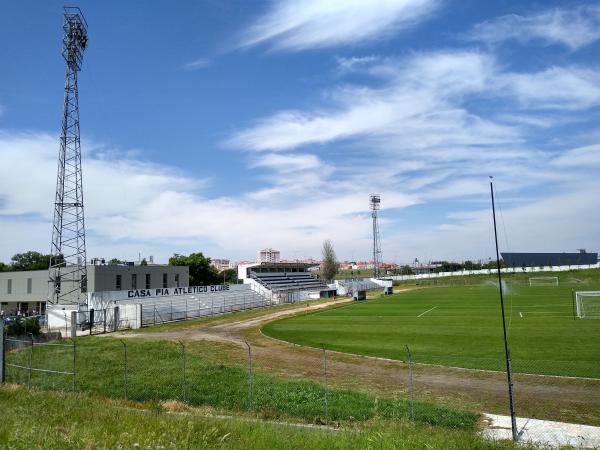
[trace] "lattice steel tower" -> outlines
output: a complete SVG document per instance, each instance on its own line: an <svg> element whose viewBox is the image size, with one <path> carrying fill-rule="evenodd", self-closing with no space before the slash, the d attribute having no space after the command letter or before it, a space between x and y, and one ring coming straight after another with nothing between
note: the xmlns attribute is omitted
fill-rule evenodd
<svg viewBox="0 0 600 450"><path fill-rule="evenodd" d="M51 249L51 258L49 272L50 291L48 301L53 304L82 304L87 288L85 232L82 181L77 73L81 70L84 51L88 45L87 24L80 9L76 7L64 7L64 17L63 56L66 62L66 76L63 113L59 155Z"/></svg>
<svg viewBox="0 0 600 450"><path fill-rule="evenodd" d="M381 267L381 247L379 230L378 219L378 212L380 208L380 194L370 194L370 208L373 221L373 274L375 278L380 277Z"/></svg>

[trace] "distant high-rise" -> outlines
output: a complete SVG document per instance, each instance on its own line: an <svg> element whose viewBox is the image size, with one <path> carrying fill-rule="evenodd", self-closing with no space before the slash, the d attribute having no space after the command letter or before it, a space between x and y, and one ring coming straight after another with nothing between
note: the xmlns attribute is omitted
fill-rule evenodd
<svg viewBox="0 0 600 450"><path fill-rule="evenodd" d="M257 254L257 262L277 263L280 262L280 251L269 248L264 248L266 249L259 250Z"/></svg>

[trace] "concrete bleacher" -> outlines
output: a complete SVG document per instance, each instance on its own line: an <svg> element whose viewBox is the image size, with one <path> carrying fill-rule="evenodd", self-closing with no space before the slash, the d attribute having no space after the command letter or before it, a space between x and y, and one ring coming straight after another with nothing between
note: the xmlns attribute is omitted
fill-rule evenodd
<svg viewBox="0 0 600 450"><path fill-rule="evenodd" d="M267 298L250 289L240 291L226 291L222 293L180 295L176 296L147 298L142 301L138 300L122 300L117 304L141 304L141 321L143 326L159 323L214 315L266 306L270 304Z"/></svg>
<svg viewBox="0 0 600 450"><path fill-rule="evenodd" d="M287 272L281 273L277 272L273 273L257 273L251 272L250 277L265 287L273 291L305 290L316 291L324 291L329 290L328 286L323 283L319 280L315 278L310 274L305 272Z"/></svg>
<svg viewBox="0 0 600 450"><path fill-rule="evenodd" d="M382 285L371 280L367 278L363 278L361 279L352 279L336 280L336 286L338 286L338 293L341 295L351 295L355 292L381 288Z"/></svg>

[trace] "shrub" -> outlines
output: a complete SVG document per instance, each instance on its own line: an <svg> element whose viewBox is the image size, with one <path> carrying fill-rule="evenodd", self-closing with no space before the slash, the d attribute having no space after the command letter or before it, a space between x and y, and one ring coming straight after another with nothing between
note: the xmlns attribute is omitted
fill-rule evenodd
<svg viewBox="0 0 600 450"><path fill-rule="evenodd" d="M10 335L17 336L24 335L30 333L37 337L40 333L40 328L39 321L37 317L31 317L24 320L19 317L14 321L10 322L6 327L6 333Z"/></svg>

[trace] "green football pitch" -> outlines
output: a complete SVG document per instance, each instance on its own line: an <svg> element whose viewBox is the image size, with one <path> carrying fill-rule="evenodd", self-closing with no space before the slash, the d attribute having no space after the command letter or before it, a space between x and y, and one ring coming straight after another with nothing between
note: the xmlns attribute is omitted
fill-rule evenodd
<svg viewBox="0 0 600 450"><path fill-rule="evenodd" d="M364 302L354 302L346 306L271 322L263 327L263 332L268 336L299 344L344 352L389 358L406 361L408 347L415 362L457 367L497 370L505 369L499 294L492 277L473 277L466 280L447 280L446 283L470 283L468 284L428 287L414 286L416 289ZM587 271L550 274L559 276L559 286L538 286L530 287L525 274L506 276L505 309L508 338L515 372L537 374L600 378L600 320L574 319L572 291L600 290L600 270Z"/></svg>

